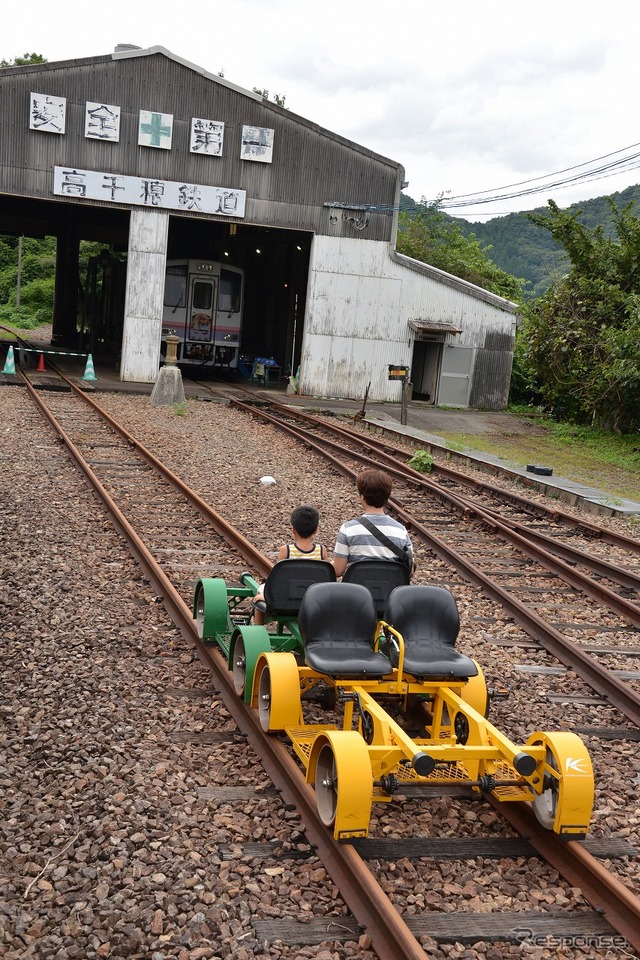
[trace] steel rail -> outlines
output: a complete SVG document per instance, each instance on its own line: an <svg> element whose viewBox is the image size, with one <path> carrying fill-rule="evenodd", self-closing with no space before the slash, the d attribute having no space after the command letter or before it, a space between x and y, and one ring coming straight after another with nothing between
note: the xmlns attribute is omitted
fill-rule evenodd
<svg viewBox="0 0 640 960"><path fill-rule="evenodd" d="M191 489L174 473L105 410L75 384L52 363L51 367L79 398L87 404L120 436L143 456L148 463L170 483L181 494L189 501L205 520L211 524L216 533L220 536L250 564L254 567L261 577L266 577L274 564L262 554L240 532L230 525L211 507ZM31 390L34 389L27 377L20 371L21 376Z"/></svg>
<svg viewBox="0 0 640 960"><path fill-rule="evenodd" d="M191 611L72 440L26 378L24 379L31 396L64 444L72 460L85 476L107 509L114 525L124 539L131 553L162 600L164 606L182 637L195 646L199 658L211 672L227 709L241 732L245 734L275 786L287 802L292 803L301 814L309 840L355 918L371 938L372 946L380 960L425 960L426 956L420 944L373 877L367 866L353 847L336 843L323 825L318 813L314 793L285 747L277 738L265 735L260 727L258 713L246 706L235 693L232 676L221 657L204 646L198 636ZM99 406L92 401L93 406L100 412ZM266 557L262 561L272 567Z"/></svg>
<svg viewBox="0 0 640 960"><path fill-rule="evenodd" d="M500 802L489 795L488 799L496 810L507 819L519 834L527 839L543 860L555 868L571 885L579 888L592 907L601 913L614 930L624 937L635 950L640 951L640 899L614 875L603 866L579 841L562 842L551 832L542 827L525 804Z"/></svg>
<svg viewBox="0 0 640 960"><path fill-rule="evenodd" d="M539 544L550 553L554 554L570 563L582 564L598 575L629 589L640 590L640 576L630 571L574 547L569 544L565 544L548 535L544 534L508 517L501 517L499 513L489 508L481 508L487 513L531 542Z"/></svg>
<svg viewBox="0 0 640 960"><path fill-rule="evenodd" d="M640 627L640 606L622 597L614 591L573 569L571 565L554 556L554 551L536 545L528 535L527 529L519 526L513 522L505 523L499 514L489 511L470 500L445 490L411 468L399 464L388 455L380 454L388 473L401 481L426 490L447 505L452 506L463 515L473 515L486 524L499 531L504 538L524 554L608 608L635 626ZM290 433L306 444L314 443L302 429L283 422L268 412L250 407L247 411ZM322 437L322 444L350 458L369 465L372 456L343 447L338 441ZM569 555L574 562L592 566L590 557L574 548L565 547L565 555ZM596 564L598 572L602 571L605 562L601 561ZM633 583L640 588L640 578L634 578ZM554 542L549 538L546 545L554 548ZM411 518L410 525L415 526L417 522ZM612 567L611 577L617 568Z"/></svg>
<svg viewBox="0 0 640 960"><path fill-rule="evenodd" d="M463 474L444 464L434 462L432 472L447 477L464 486L469 486L517 506L525 512L554 522L559 519L567 525L593 538L624 549L635 555L640 555L640 542L624 535L604 528L597 524L582 518L578 518L556 506L551 509L542 504L515 493ZM352 440L356 440L377 452L383 452L393 457L407 458L409 453L401 447L373 437L365 439L362 434L349 428L325 421L309 413L282 403L272 402L271 406L286 415L295 417L317 425L335 434L342 435Z"/></svg>
<svg viewBox="0 0 640 960"><path fill-rule="evenodd" d="M567 638L550 624L490 578L477 567L421 524L395 499L391 498L388 503L394 514L431 547L439 557L449 563L465 577L484 589L488 595L499 602L529 634L566 666L625 715L631 721L640 727L640 695L627 684L584 652L579 645ZM280 429L291 434L332 463L339 472L355 481L356 471L324 449L322 444L302 434L296 429L259 410L260 416L271 421ZM342 451L351 457L353 451Z"/></svg>
<svg viewBox="0 0 640 960"><path fill-rule="evenodd" d="M384 461L386 469L400 479L413 484L417 483L443 501L480 516L492 517L502 525L502 529L509 528L526 540L538 543L551 555L555 555L571 563L581 564L601 576L630 589L640 590L640 576L589 554L578 548L558 542L552 537L531 529L521 522L502 516L497 510L481 505L459 493L454 493L441 487L405 463L399 463L396 455L377 445L373 445L356 433L324 422L310 415L305 415L301 419L320 426L335 435L344 436L348 441L357 443L370 453L374 453ZM640 607L621 598L614 592L600 594L597 590L593 598L607 602L601 598L608 597L613 605L622 599L621 605L614 610L624 616L630 616L633 625L640 625ZM623 537L624 542L616 544L628 550L628 544L633 544L639 554L640 544ZM353 452L353 458L368 463L371 457ZM274 403L275 408L288 412L288 408ZM483 483L484 489L501 491ZM556 571L561 576L564 568L558 567ZM328 441L339 449L340 445L333 441ZM556 515L548 513L549 519ZM518 546L522 541L514 541Z"/></svg>

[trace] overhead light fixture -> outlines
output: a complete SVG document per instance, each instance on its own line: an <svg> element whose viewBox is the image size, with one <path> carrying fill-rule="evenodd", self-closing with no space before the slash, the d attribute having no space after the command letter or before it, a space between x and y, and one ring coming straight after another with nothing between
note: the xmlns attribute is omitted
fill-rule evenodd
<svg viewBox="0 0 640 960"><path fill-rule="evenodd" d="M256 248L256 254L261 254L261 250L258 248Z"/></svg>
<svg viewBox="0 0 640 960"><path fill-rule="evenodd" d="M296 245L296 249L299 251L303 250L301 249L303 248L299 245Z"/></svg>
<svg viewBox="0 0 640 960"><path fill-rule="evenodd" d="M224 251L224 255L225 257L229 257L229 253L226 251Z"/></svg>

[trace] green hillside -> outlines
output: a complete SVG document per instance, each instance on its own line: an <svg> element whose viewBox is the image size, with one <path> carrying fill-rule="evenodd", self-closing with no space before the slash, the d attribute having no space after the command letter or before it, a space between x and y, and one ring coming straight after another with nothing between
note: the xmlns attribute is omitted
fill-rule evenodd
<svg viewBox="0 0 640 960"><path fill-rule="evenodd" d="M561 249L555 242L548 231L534 225L528 218L526 213L515 213L492 219L484 223L475 223L455 217L456 223L465 236L474 235L483 247L490 247L489 256L498 267L512 275L529 281L524 291L528 297L540 296L554 280L565 273L567 261ZM579 221L591 229L601 225L605 235L611 235L610 210L604 195L567 208L570 213L580 212ZM640 217L640 184L610 195L617 208L622 208L631 203L631 214ZM410 212L420 205L404 194L401 198L400 209ZM544 206L530 212L544 212L548 209Z"/></svg>

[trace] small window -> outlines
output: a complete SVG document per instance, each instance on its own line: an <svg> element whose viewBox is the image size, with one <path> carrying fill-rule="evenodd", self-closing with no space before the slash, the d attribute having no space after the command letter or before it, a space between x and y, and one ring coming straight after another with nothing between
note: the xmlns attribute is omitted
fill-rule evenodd
<svg viewBox="0 0 640 960"><path fill-rule="evenodd" d="M229 313L236 313L240 311L241 303L241 289L242 275L238 273L222 268L220 276L220 287L218 301L218 307L219 311Z"/></svg>
<svg viewBox="0 0 640 960"><path fill-rule="evenodd" d="M193 299L193 308L199 310L211 311L213 285L209 282L196 281L194 284Z"/></svg>

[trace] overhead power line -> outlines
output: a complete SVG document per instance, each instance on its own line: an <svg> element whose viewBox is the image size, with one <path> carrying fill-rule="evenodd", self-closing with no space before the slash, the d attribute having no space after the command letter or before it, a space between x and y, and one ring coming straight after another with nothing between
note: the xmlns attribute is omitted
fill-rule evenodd
<svg viewBox="0 0 640 960"><path fill-rule="evenodd" d="M498 203L503 200L539 194L554 189L561 189L575 184L588 182L635 169L640 168L640 151L612 160L608 159L627 151L639 148L640 144L634 144L630 146L587 162L563 169L554 173L507 185L477 192L457 195L443 200L438 204L442 210L476 206L488 203ZM563 177L566 172L572 175ZM601 163L606 160L610 162Z"/></svg>
<svg viewBox="0 0 640 960"><path fill-rule="evenodd" d="M629 146L586 162L568 167L552 173L533 178L527 180L480 191L474 191L473 193L457 195L454 199L459 199L463 197L471 196L475 197L483 194L525 185L540 180L552 177L596 163L617 155L626 151L640 147L640 142Z"/></svg>
<svg viewBox="0 0 640 960"><path fill-rule="evenodd" d="M472 216L476 217L490 218L500 216L506 216L515 212L512 210L504 210L500 211L496 210L490 211L475 212ZM600 175L581 181L583 183L593 182L617 175L620 171L615 171L610 173ZM569 189L573 185L570 183L556 188L558 190ZM634 169L640 167L640 164L627 168ZM546 189L542 189L539 193L547 192ZM459 214L464 220L465 213ZM465 205L461 205L460 209L464 210ZM473 203L469 205L474 206Z"/></svg>

